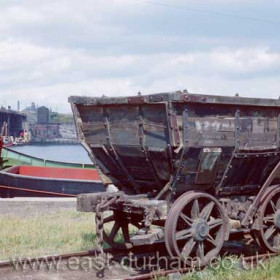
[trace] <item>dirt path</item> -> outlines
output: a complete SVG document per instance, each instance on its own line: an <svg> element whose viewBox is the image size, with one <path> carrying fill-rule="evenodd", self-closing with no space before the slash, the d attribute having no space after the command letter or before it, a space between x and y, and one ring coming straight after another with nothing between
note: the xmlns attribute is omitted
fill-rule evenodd
<svg viewBox="0 0 280 280"><path fill-rule="evenodd" d="M0 215L9 215L13 216L26 217L33 216L36 214L46 214L51 212L55 212L63 210L76 210L76 198L13 198L11 199L0 199Z"/></svg>

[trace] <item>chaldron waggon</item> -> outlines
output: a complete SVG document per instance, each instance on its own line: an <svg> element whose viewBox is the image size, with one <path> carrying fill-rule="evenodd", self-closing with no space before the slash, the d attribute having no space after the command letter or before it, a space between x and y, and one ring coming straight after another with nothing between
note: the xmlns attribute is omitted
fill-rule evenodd
<svg viewBox="0 0 280 280"><path fill-rule="evenodd" d="M170 256L179 258L186 263L194 260L202 266L218 255L224 243L234 231L251 232L263 250L273 252L280 252L280 187L279 183L280 163L280 100L191 94L186 91L112 98L106 97L97 98L76 96L69 97L75 119L79 139L98 168L100 178L110 191L98 194L83 194L78 197L77 206L80 211L96 211L97 236L114 248L118 249L159 242L164 242ZM112 184L116 190L112 192ZM105 215L107 210L111 215ZM236 225L233 229L232 222Z"/></svg>

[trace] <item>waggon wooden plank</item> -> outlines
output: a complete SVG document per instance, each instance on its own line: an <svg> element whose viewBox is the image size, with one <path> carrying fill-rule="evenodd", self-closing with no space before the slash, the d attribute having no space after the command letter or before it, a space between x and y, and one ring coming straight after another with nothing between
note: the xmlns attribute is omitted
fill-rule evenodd
<svg viewBox="0 0 280 280"><path fill-rule="evenodd" d="M164 181L168 181L170 179L170 175L172 171L172 162L171 164L172 159L171 159L169 154L167 150L162 148L155 148L149 147L148 150L149 155L152 161L154 167L160 180Z"/></svg>

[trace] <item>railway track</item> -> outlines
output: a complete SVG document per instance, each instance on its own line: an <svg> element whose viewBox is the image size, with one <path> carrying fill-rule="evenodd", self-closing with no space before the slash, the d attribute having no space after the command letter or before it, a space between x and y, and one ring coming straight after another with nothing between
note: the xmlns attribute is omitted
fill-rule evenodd
<svg viewBox="0 0 280 280"><path fill-rule="evenodd" d="M59 260L57 259L65 260L69 259L73 257L79 257L92 256L96 254L97 253L96 250L91 250L87 251L82 251L73 253L63 254L49 255L36 257L30 258L27 259L23 258L19 261L22 261L23 262L27 260L30 262L40 261L47 260ZM0 269L6 268L11 266L12 265L10 260L5 260L7 261L1 261L0 264ZM107 249L109 250L103 250L107 253L110 253L111 249Z"/></svg>
<svg viewBox="0 0 280 280"><path fill-rule="evenodd" d="M186 268L184 269L174 269L159 271L155 271L148 273L146 273L139 275L131 277L124 278L123 280L144 280L153 279L159 277L164 277L173 274L185 274L194 270L190 268ZM243 265L245 263L249 263L251 267L252 265L253 264L257 264L258 260L266 260L272 257L274 257L280 254L275 254L277 253L272 254L266 253L268 254L263 254L256 256L249 256L242 258Z"/></svg>
<svg viewBox="0 0 280 280"><path fill-rule="evenodd" d="M110 255L112 260L116 262L121 262L123 258L128 256L129 253L139 260L148 256L152 256L149 254L152 252L159 252L163 255L160 256L167 256L167 253L162 242L157 244L146 246L145 245L136 247L131 250L126 249L122 250L113 250L110 248L104 250L104 253ZM127 272L127 276L120 278L126 280L138 280L153 279L157 277L162 277L167 276L173 274L184 274L194 270L193 268L185 267L179 269L161 268L156 270L146 271L137 271L137 274L132 276ZM62 260L66 261L74 257L79 258L95 256L98 254L97 250L92 249L94 250L76 252L67 254L61 254L42 256L34 258L29 258L28 261L30 263L34 262L38 262L46 260ZM242 260L240 257L240 262L245 263L249 263L251 267L255 263L257 264L258 260L266 260L272 257L278 256L280 254L276 253L258 254L250 255L245 252L240 252L240 247L235 250L237 251L231 249L233 244L223 250L236 255L239 250L239 257L243 255ZM3 269L12 268L13 264L9 261L2 261L0 264L0 271ZM23 262L28 259L22 259L19 261ZM105 274L106 277L106 271Z"/></svg>

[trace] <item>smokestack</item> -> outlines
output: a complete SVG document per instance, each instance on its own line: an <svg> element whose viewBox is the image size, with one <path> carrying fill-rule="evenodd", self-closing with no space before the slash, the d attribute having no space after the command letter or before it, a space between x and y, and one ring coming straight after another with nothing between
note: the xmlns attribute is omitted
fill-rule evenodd
<svg viewBox="0 0 280 280"><path fill-rule="evenodd" d="M17 111L20 111L20 101L17 101Z"/></svg>

